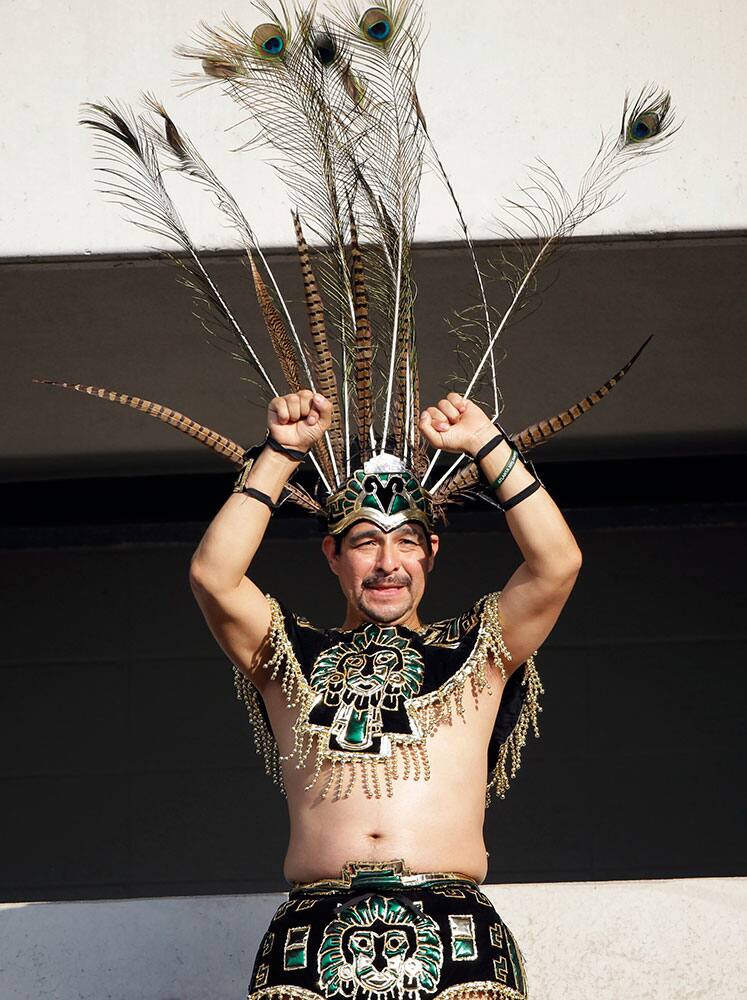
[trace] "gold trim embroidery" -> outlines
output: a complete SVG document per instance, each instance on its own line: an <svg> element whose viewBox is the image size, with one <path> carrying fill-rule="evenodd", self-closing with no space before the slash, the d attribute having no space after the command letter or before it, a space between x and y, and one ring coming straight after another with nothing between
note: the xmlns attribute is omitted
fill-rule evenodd
<svg viewBox="0 0 747 1000"><path fill-rule="evenodd" d="M330 751L325 745L326 729L308 724L309 712L320 695L306 680L286 631L282 612L276 600L267 594L271 616L268 642L273 652L264 669L269 670L271 681L279 677L288 708L300 707L293 727L294 743L289 755L280 755L276 740L262 713L260 693L249 678L234 665L233 670L237 696L245 705L253 730L255 747L264 762L266 772L286 796L281 761L295 759L299 768L304 767L312 751L316 750L312 777L305 790L310 790L318 783L324 763L329 762L328 773L319 794L324 799L329 792L334 799L348 798L358 776L368 798L382 797L382 777L388 798L394 794L393 782L397 779L430 780L430 763L425 742L443 722L452 723L452 702L458 715L465 719L463 699L468 682L475 702L485 688L492 692L485 667L490 657L505 679L505 664L512 658L503 640L499 607L500 591L485 596L476 606L479 630L473 649L461 667L434 692L406 699L405 709L413 725L413 734L389 734L381 741L382 756L357 752ZM534 661L535 654L526 661L522 683L527 691L515 727L502 746L486 787L486 808L490 805L492 789L502 799L521 764L521 755L530 727L538 737L539 696L544 693Z"/></svg>
<svg viewBox="0 0 747 1000"><path fill-rule="evenodd" d="M485 993L499 1000L527 1000L527 994L515 990L499 982L491 981L456 984L437 994L434 1000L449 1000L453 997L458 997L462 994L481 994ZM299 1000L323 1000L323 995L295 985L279 985L247 992L247 1000L273 1000L277 998L295 997Z"/></svg>
<svg viewBox="0 0 747 1000"><path fill-rule="evenodd" d="M322 995L314 992L305 988L293 985L284 985L282 986L275 986L253 991L250 990L247 994L247 1000L269 1000L274 997L285 997L290 996L298 998L301 1000L321 1000Z"/></svg>
<svg viewBox="0 0 747 1000"><path fill-rule="evenodd" d="M495 981L454 984L438 994L435 1000L448 1000L452 997L472 993L487 993L496 997L500 1000L527 1000L527 995L503 984Z"/></svg>

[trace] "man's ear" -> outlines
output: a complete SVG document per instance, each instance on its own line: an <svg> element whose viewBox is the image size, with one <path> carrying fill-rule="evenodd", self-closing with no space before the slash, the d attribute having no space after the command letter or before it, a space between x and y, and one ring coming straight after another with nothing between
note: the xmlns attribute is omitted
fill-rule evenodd
<svg viewBox="0 0 747 1000"><path fill-rule="evenodd" d="M429 573L433 570L436 555L439 549L440 540L438 535L434 533L430 533L429 537L431 549L431 552L429 558Z"/></svg>
<svg viewBox="0 0 747 1000"><path fill-rule="evenodd" d="M322 539L322 550L328 562L330 569L337 576L337 564L338 556L336 549L335 541L332 535L328 534Z"/></svg>

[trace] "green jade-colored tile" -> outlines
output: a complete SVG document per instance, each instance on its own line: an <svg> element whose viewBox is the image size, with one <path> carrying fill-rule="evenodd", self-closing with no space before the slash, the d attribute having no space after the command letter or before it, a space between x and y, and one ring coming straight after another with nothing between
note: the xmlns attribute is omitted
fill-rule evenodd
<svg viewBox="0 0 747 1000"><path fill-rule="evenodd" d="M365 710L359 712L354 710L351 714L346 730L345 737L347 742L352 743L363 744L365 737L366 725L369 711Z"/></svg>
<svg viewBox="0 0 747 1000"><path fill-rule="evenodd" d="M454 942L454 949L456 958L463 959L475 957L475 952L474 943L469 939L456 938Z"/></svg>
<svg viewBox="0 0 747 1000"><path fill-rule="evenodd" d="M306 968L306 948L294 948L288 950L285 963L287 968Z"/></svg>

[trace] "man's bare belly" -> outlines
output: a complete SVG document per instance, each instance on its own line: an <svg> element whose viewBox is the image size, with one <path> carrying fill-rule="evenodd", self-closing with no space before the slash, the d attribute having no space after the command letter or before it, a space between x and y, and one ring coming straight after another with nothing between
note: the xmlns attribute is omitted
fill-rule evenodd
<svg viewBox="0 0 747 1000"><path fill-rule="evenodd" d="M295 759L284 762L284 780L287 792L290 821L290 839L284 865L284 876L289 883L338 877L346 861L374 861L401 858L412 871L456 871L482 882L486 878L488 862L483 833L487 771L487 748L500 701L502 683L491 675L492 694L484 689L476 706L470 694L464 698L464 722L454 711L452 725L442 724L427 743L430 766L430 780L396 779L393 784L394 795L387 798L382 781L382 798L368 798L358 780L347 799L320 798L318 789L323 788L326 764L317 786L306 792L313 773L313 758L303 770L296 767ZM295 716L286 707L283 694L275 683L269 683L262 693L282 755L288 753L292 744L291 729Z"/></svg>

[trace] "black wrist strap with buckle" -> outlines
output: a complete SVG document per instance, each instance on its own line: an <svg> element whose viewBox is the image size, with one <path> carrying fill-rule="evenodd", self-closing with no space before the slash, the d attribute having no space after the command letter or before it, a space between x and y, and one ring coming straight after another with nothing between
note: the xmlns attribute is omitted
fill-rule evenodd
<svg viewBox="0 0 747 1000"><path fill-rule="evenodd" d="M281 444L272 437L268 431L266 440L264 444L269 446L273 450L286 456L294 461L303 462L307 456L307 452L289 448Z"/></svg>
<svg viewBox="0 0 747 1000"><path fill-rule="evenodd" d="M243 463L234 485L233 492L245 494L267 505L272 512L276 511L291 493L285 485L282 489L277 502L273 502L270 496L259 490L246 484L247 477L255 462L266 446L270 447L296 462L302 462L308 453L293 449L287 448L272 438L268 431L266 439L262 442L246 449L243 455Z"/></svg>
<svg viewBox="0 0 747 1000"><path fill-rule="evenodd" d="M273 512L278 509L279 504L273 502L270 496L250 486L244 486L235 491L249 496L263 503L270 508L271 512Z"/></svg>

